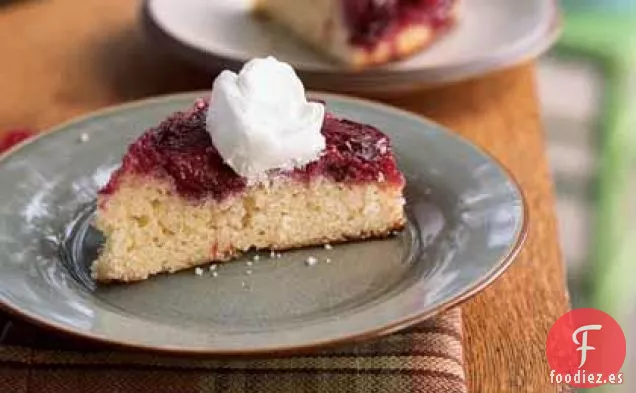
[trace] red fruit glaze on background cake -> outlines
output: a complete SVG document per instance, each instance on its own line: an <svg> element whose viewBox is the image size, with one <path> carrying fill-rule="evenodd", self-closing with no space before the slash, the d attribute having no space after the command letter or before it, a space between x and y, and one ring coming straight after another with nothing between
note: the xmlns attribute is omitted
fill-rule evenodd
<svg viewBox="0 0 636 393"><path fill-rule="evenodd" d="M14 146L35 135L35 132L28 129L14 129L0 134L0 154L8 150Z"/></svg>
<svg viewBox="0 0 636 393"><path fill-rule="evenodd" d="M226 165L214 146L206 129L206 119L208 104L205 100L198 100L190 111L174 113L157 127L145 132L135 143L130 146L121 166L111 178L108 184L100 191L100 195L109 195L116 191L122 175L131 173L171 179L177 193L189 199L199 200L210 197L219 200L243 190L247 185L246 180L235 173L233 169ZM327 113L321 132L326 138L326 148L320 159L294 171L280 172L281 175L303 180L310 180L318 176L324 176L338 182L353 183L361 183L376 182L380 179L389 184L403 184L404 180L393 157L389 139L378 130L370 126L339 119Z"/></svg>
<svg viewBox="0 0 636 393"><path fill-rule="evenodd" d="M355 45L372 48L380 41L392 36L409 24L418 23L423 23L435 29L441 29L447 27L452 20L452 10L457 0L342 0L346 22L350 32L350 42Z"/></svg>

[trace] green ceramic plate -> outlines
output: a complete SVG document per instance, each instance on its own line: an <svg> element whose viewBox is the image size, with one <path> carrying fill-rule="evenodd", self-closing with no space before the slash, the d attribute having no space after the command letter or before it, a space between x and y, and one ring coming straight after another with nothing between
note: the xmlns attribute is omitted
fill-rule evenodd
<svg viewBox="0 0 636 393"><path fill-rule="evenodd" d="M377 104L331 95L317 95L327 102L329 110L352 119L376 125L391 136L399 163L407 178L406 200L409 228L391 239L336 245L331 251L320 248L287 252L279 259L263 254L259 261L248 267L250 256L219 266L216 278L209 271L199 277L191 270L130 285L98 286L90 278L87 271L103 239L91 225L96 192L119 162L129 142L174 111L186 109L198 95L193 93L159 98L110 109L73 122L20 146L0 159L0 304L32 321L87 338L138 348L186 353L245 354L295 351L385 334L406 327L468 298L489 284L507 268L519 250L525 234L524 204L521 192L506 170L471 144L439 126L408 113ZM305 264L306 257L315 256L319 262L312 267ZM80 141L85 133L89 141Z"/></svg>

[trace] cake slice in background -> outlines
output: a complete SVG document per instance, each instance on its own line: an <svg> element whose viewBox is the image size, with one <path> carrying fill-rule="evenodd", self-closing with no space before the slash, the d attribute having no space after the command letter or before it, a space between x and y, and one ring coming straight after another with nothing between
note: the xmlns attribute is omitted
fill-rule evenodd
<svg viewBox="0 0 636 393"><path fill-rule="evenodd" d="M257 14L263 15L288 29L298 37L324 54L350 67L357 69L380 65L415 54L431 44L456 23L460 0L256 0L255 7Z"/></svg>
<svg viewBox="0 0 636 393"><path fill-rule="evenodd" d="M156 127L147 131L129 147L122 164L99 194L96 226L105 235L105 244L98 259L93 265L93 277L99 281L137 281L158 273L173 272L214 261L225 261L250 249L284 250L299 247L386 236L404 226L403 197L404 178L398 169L389 138L376 128L337 117L324 111L322 104L306 102L301 84L290 67L271 59L251 61L240 75L226 72L217 78L210 103L205 99L197 100L190 109L173 114ZM272 97L270 83L278 85L278 94Z"/></svg>

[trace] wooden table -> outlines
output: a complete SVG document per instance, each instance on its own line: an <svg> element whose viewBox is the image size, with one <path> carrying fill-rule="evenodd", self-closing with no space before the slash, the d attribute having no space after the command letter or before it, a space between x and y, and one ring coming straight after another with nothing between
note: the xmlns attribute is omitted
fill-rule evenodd
<svg viewBox="0 0 636 393"><path fill-rule="evenodd" d="M472 392L558 391L562 388L549 384L549 371L545 355L545 338L553 322L569 308L563 265L557 239L553 191L546 161L544 141L538 108L533 64L525 64L514 69L452 86L405 95L387 102L431 117L464 135L493 154L512 171L519 181L528 199L530 216L529 234L525 248L512 268L493 285L464 306L467 366ZM157 94L211 88L213 75L203 74L178 60L159 53L144 41L137 25L137 3L129 0L50 0L45 2L24 0L0 6L0 130L21 127L45 129L76 116L109 105Z"/></svg>

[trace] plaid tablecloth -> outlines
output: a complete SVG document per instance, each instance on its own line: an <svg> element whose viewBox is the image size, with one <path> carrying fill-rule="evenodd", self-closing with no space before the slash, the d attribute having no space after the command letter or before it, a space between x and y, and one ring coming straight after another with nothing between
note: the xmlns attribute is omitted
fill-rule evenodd
<svg viewBox="0 0 636 393"><path fill-rule="evenodd" d="M133 353L97 345L38 328L0 313L0 393L130 392L234 392L238 393L319 392L355 393L368 392L392 392L463 393L467 391L462 356L462 326L460 309L456 308L405 331L379 339L298 356L244 359L175 357L148 353Z"/></svg>

